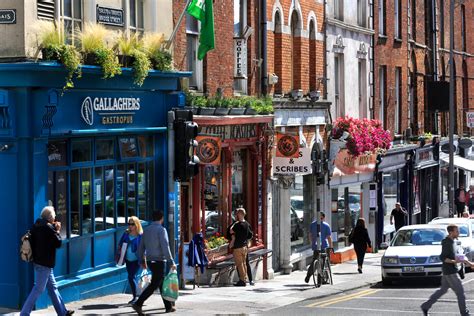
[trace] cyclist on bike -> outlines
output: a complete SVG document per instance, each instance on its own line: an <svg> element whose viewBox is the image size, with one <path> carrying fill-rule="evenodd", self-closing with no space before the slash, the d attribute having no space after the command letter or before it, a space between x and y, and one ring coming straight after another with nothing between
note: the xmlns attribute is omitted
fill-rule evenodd
<svg viewBox="0 0 474 316"><path fill-rule="evenodd" d="M331 234L331 228L329 224L325 220L325 213L320 211L320 222L321 230L322 234L320 235L319 232L317 220L313 221L310 226L310 233L309 233L312 246L313 253L313 257L312 261L314 261L318 256L317 241L317 237L322 235L320 238L320 247L321 247L320 251L324 251L329 248L333 248L333 244ZM307 274L305 278L305 282L308 283L313 273L313 264L311 264L308 269Z"/></svg>

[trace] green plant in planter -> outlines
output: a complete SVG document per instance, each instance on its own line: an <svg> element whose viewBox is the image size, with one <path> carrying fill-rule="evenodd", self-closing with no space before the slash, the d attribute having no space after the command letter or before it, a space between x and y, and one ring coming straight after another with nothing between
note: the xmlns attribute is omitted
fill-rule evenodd
<svg viewBox="0 0 474 316"><path fill-rule="evenodd" d="M242 98L232 98L230 102L230 107L235 108L239 108L244 106L244 101L243 103L244 99Z"/></svg>
<svg viewBox="0 0 474 316"><path fill-rule="evenodd" d="M45 60L56 60L63 64L67 71L66 82L63 88L63 90L74 87L73 79L74 77L81 78L81 71L80 67L81 61L80 55L74 46L65 44L63 33L58 29L54 23L46 21L38 21L33 27L33 32L36 34L38 42L38 49L42 51L44 61Z"/></svg>
<svg viewBox="0 0 474 316"><path fill-rule="evenodd" d="M230 108L232 104L232 99L228 98L223 98L221 102L221 105L219 105L223 108Z"/></svg>
<svg viewBox="0 0 474 316"><path fill-rule="evenodd" d="M101 66L103 73L103 78L106 79L114 77L116 75L121 74L121 68L117 58L113 49L109 47L111 40L110 39L114 37L113 33L109 31L102 25L93 23L87 23L80 35L82 50L86 58L89 54L95 56L97 64Z"/></svg>
<svg viewBox="0 0 474 316"><path fill-rule="evenodd" d="M148 76L149 70L151 70L151 65L150 61L145 53L137 49L136 49L132 51L131 56L134 57L134 62L133 60L132 68L134 72L134 83L139 86L142 86L147 76Z"/></svg>
<svg viewBox="0 0 474 316"><path fill-rule="evenodd" d="M207 99L205 97L199 96L197 96L193 98L192 105L193 106L201 108L202 107L207 107Z"/></svg>
<svg viewBox="0 0 474 316"><path fill-rule="evenodd" d="M143 49L146 53L151 61L153 68L157 70L164 71L169 71L173 69L172 57L171 53L165 50L163 46L164 42L164 34L160 33L146 33L142 40L143 45Z"/></svg>
<svg viewBox="0 0 474 316"><path fill-rule="evenodd" d="M273 106L271 98L266 97L268 98L264 98L254 99L250 106L253 109L258 113L256 114L269 114L273 112Z"/></svg>

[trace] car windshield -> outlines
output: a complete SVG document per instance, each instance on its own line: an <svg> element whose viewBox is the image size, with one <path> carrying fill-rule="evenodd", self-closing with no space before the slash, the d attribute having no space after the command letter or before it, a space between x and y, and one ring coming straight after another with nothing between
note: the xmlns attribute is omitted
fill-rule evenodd
<svg viewBox="0 0 474 316"><path fill-rule="evenodd" d="M400 230L397 234L395 238L392 242L392 246L410 246L433 245L440 245L442 241L447 234L446 230L441 228L434 228L430 229L412 229Z"/></svg>
<svg viewBox="0 0 474 316"><path fill-rule="evenodd" d="M459 237L469 237L469 226L468 224L464 224L456 223L457 227L458 225L459 233ZM442 222L442 225L448 225L448 223L446 222ZM433 223L439 224L439 222L433 221Z"/></svg>
<svg viewBox="0 0 474 316"><path fill-rule="evenodd" d="M295 209L296 210L302 210L304 207L304 202L301 200L296 200L292 199L291 202L291 207Z"/></svg>

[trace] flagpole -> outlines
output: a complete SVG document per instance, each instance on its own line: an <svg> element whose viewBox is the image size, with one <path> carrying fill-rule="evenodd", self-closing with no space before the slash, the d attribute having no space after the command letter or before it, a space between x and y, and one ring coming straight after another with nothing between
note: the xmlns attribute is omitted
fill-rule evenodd
<svg viewBox="0 0 474 316"><path fill-rule="evenodd" d="M176 25L171 34L170 37L165 46L165 49L169 49L174 38L185 14L191 0L187 0L186 3L186 4L178 20Z"/></svg>

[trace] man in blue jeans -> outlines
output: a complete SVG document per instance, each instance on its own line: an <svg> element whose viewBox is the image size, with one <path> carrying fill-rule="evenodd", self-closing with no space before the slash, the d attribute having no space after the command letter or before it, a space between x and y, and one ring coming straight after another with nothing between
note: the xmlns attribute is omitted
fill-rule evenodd
<svg viewBox="0 0 474 316"><path fill-rule="evenodd" d="M35 284L32 290L24 304L19 316L29 316L32 310L38 297L43 293L46 288L58 316L72 315L74 311L66 309L64 302L58 290L53 271L55 265L56 251L61 245L61 238L60 234L61 226L60 222L55 221L55 212L53 206L47 206L42 210L41 214L30 231L31 235L30 239L32 250L35 275Z"/></svg>
<svg viewBox="0 0 474 316"><path fill-rule="evenodd" d="M318 255L317 248L317 241L318 235L320 238L321 252L328 248L332 248L333 246L331 234L331 228L329 224L325 220L325 213L320 211L320 217L321 235L319 232L317 220L313 221L310 226L310 238L312 246L313 254L313 262ZM305 282L308 283L313 273L313 264L311 264L308 269L307 274L305 278Z"/></svg>
<svg viewBox="0 0 474 316"><path fill-rule="evenodd" d="M165 267L166 263L171 263L171 269L176 269L176 266L173 260L169 246L169 241L167 232L163 225L163 211L155 211L152 215L152 224L145 228L137 252L137 256L144 269L148 267L152 274L152 278L150 283L132 306L133 309L140 315L144 315L142 308L144 303L154 292L159 287L161 292L165 275ZM176 310L172 302L168 301L162 298L165 307L166 313L174 312ZM146 252L146 262L143 260Z"/></svg>

